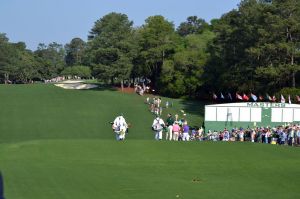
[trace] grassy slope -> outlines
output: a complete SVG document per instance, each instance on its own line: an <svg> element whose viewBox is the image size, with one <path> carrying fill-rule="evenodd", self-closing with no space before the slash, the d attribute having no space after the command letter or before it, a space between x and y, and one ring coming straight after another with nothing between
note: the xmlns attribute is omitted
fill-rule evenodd
<svg viewBox="0 0 300 199"><path fill-rule="evenodd" d="M199 198L297 198L300 192L298 188L300 184L298 168L300 157L298 148L284 147L247 143L183 143L155 142L150 127L153 117L147 110L141 96L117 93L109 90L95 91L76 91L59 89L51 85L13 85L5 86L1 85L0 90L0 168L4 176L6 199L50 199L57 198L61 199L118 198L168 198ZM125 113L127 119L133 123L133 127L126 142L115 142L108 122L119 112ZM188 119L196 124L200 119L198 111L201 107L199 103L177 100L173 100L176 107L169 111L176 113L182 108L188 111Z"/></svg>
<svg viewBox="0 0 300 199"><path fill-rule="evenodd" d="M1 101L0 108L0 129L1 133L0 138L0 142L30 140L34 139L63 138L93 138L112 139L110 120L111 122L117 114L124 113L129 122L134 121L134 127L132 130L135 138L143 139L149 137L146 133L142 134L135 132L135 129L140 129L143 125L149 129L152 117L145 108L143 101L139 96L119 93L108 90L98 91L63 90L52 85L20 85L8 87L4 86L0 86L0 97Z"/></svg>
<svg viewBox="0 0 300 199"><path fill-rule="evenodd" d="M112 139L111 127L108 121L111 121L119 114L123 112L128 122L132 123L131 135L131 139L148 139L153 136L150 127L154 118L149 112L143 98L134 94L125 94L108 89L88 91L66 90L50 85L44 85L0 85L0 97L1 101L0 106L0 142L17 141L37 139L78 138L93 138ZM192 107L190 102L171 99L175 107L169 111L173 113L178 112L182 108L189 112L187 118L194 125L202 124L201 109L200 103L191 103L195 105ZM164 116L165 118L167 110L165 111Z"/></svg>
<svg viewBox="0 0 300 199"><path fill-rule="evenodd" d="M177 195L183 198L297 198L299 194L299 149L293 148L281 147L247 143L173 143L146 141L139 141L115 142L108 140L58 140L47 141L46 140L1 145L1 163L7 188L7 198L20 199L29 198L46 199L61 198L59 199L76 198L81 199L94 198L173 198Z"/></svg>

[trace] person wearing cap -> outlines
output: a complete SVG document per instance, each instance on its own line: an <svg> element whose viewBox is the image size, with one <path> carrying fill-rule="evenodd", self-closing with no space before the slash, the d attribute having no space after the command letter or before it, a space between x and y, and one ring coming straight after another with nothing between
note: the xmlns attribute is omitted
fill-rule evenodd
<svg viewBox="0 0 300 199"><path fill-rule="evenodd" d="M169 112L168 117L166 120L167 127L166 140L170 140L171 142L172 138L172 132L173 128L174 120L171 114Z"/></svg>
<svg viewBox="0 0 300 199"><path fill-rule="evenodd" d="M164 121L158 116L160 115L157 115L153 122L152 127L152 128L155 132L155 139L158 140L162 140L162 132L165 125Z"/></svg>
<svg viewBox="0 0 300 199"><path fill-rule="evenodd" d="M183 133L182 136L183 134L182 139L184 141L189 141L190 139L189 131L189 127L187 123L187 121L184 121L182 128Z"/></svg>
<svg viewBox="0 0 300 199"><path fill-rule="evenodd" d="M177 121L175 121L172 128L173 132L173 139L174 141L178 141L179 134L180 130L179 122Z"/></svg>
<svg viewBox="0 0 300 199"><path fill-rule="evenodd" d="M125 139L125 137L128 126L125 119L122 115L121 113L121 115L116 117L113 123L112 127L116 135L116 140L120 140L120 141Z"/></svg>

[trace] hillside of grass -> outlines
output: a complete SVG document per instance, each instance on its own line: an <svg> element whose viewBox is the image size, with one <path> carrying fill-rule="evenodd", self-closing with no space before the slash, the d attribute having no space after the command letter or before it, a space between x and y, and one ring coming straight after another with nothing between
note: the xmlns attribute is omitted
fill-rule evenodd
<svg viewBox="0 0 300 199"><path fill-rule="evenodd" d="M101 88L87 91L77 90L66 90L50 85L37 84L35 85L0 85L0 170L3 175L4 183L4 193L6 199L92 199L96 198L115 199L145 199L162 198L166 199L179 198L191 199L206 198L222 198L226 199L239 198L264 198L287 199L298 198L300 185L298 168L300 163L299 147L278 146L247 142L243 143L205 142L183 142L155 141L153 133L150 128L154 117L150 112L145 102L146 96L141 97L135 94L122 93L110 88ZM187 114L186 118L192 126L201 124L203 119L203 102L164 98L162 102L169 101L174 105L163 113L163 119L168 112L178 113L182 117L181 109ZM132 126L126 140L122 143L115 140L109 123L119 113L123 113Z"/></svg>
<svg viewBox="0 0 300 199"><path fill-rule="evenodd" d="M152 139L153 135L151 127L154 116L148 109L148 106L144 103L146 98L135 94L122 93L110 88L103 88L91 90L65 90L52 85L37 84L33 85L0 85L0 97L1 101L0 106L0 143L28 140L49 139L59 139L70 138L75 139L88 138L113 139L112 131L109 122L114 120L117 115L123 113L128 122L132 124L130 131L129 139ZM187 119L192 121L192 124L202 124L202 118L201 114L202 108L196 102L194 107L187 101L170 99L174 104L173 108L164 111L163 117L166 117L166 112L180 112L181 108L187 110Z"/></svg>

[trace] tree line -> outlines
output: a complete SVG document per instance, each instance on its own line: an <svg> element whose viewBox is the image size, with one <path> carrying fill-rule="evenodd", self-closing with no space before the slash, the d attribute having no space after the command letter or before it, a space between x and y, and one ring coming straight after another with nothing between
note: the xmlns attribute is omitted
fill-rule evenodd
<svg viewBox="0 0 300 199"><path fill-rule="evenodd" d="M161 94L173 97L189 96L208 97L214 92L277 92L285 88L294 88L299 85L300 57L300 0L242 0L237 8L225 14L220 18L211 20L210 23L196 16L190 16L176 28L173 23L160 15L148 17L143 25L139 27L133 27L133 21L129 20L126 14L112 12L104 16L95 22L89 33L87 42L79 38L73 38L69 43L64 45L53 42L49 44L40 44L35 51L27 50L24 42L11 43L4 33L0 34L0 81L5 82L18 82L25 83L34 80L40 80L49 79L59 75L81 76L87 78L92 76L107 84L121 84L132 81L137 78L147 78L151 80L151 86Z"/></svg>

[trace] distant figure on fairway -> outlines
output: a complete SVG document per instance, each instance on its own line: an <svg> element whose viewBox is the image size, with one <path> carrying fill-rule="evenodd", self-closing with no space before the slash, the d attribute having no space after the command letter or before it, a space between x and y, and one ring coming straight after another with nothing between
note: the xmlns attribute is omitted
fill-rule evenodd
<svg viewBox="0 0 300 199"><path fill-rule="evenodd" d="M0 171L0 199L4 199L4 189L2 175Z"/></svg>
<svg viewBox="0 0 300 199"><path fill-rule="evenodd" d="M158 140L162 140L162 132L165 125L164 121L157 115L157 116L154 120L152 126L153 131L154 129L155 135L155 139Z"/></svg>
<svg viewBox="0 0 300 199"><path fill-rule="evenodd" d="M125 138L126 133L128 126L125 119L122 115L118 116L117 116L114 121L112 127L116 135L116 140L124 140Z"/></svg>

